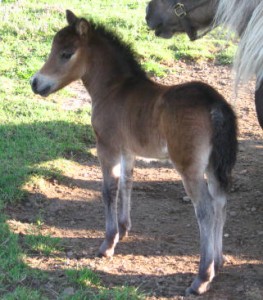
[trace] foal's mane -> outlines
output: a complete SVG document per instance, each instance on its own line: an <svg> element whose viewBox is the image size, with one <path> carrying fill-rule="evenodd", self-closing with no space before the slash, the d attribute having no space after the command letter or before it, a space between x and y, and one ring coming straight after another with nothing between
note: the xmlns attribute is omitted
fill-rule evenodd
<svg viewBox="0 0 263 300"><path fill-rule="evenodd" d="M106 27L102 24L92 21L94 20L89 20L90 28L94 34L96 34L108 41L110 45L114 48L117 54L116 56L123 67L126 66L132 71L133 75L137 76L141 78L146 78L147 76L145 71L141 65L138 61L138 55L133 49L131 44L126 42L118 35L110 29Z"/></svg>

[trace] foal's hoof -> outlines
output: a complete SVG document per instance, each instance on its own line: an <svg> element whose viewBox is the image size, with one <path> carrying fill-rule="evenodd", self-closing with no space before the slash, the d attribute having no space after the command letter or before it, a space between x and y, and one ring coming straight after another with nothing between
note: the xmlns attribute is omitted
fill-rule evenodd
<svg viewBox="0 0 263 300"><path fill-rule="evenodd" d="M124 230L119 230L119 239L122 240L128 237L128 230L126 230L122 229Z"/></svg>
<svg viewBox="0 0 263 300"><path fill-rule="evenodd" d="M220 259L219 258L217 262L215 262L215 274L218 275L218 273L222 270L225 263L229 263L229 261L227 257L223 255L222 256Z"/></svg>
<svg viewBox="0 0 263 300"><path fill-rule="evenodd" d="M185 292L185 296L188 296L193 295L198 296L199 294L190 287L188 288L187 288Z"/></svg>
<svg viewBox="0 0 263 300"><path fill-rule="evenodd" d="M101 258L104 257L112 257L114 254L114 249L108 249L104 251L100 248L98 254L97 252L97 256Z"/></svg>
<svg viewBox="0 0 263 300"><path fill-rule="evenodd" d="M196 278L192 284L191 285L191 286L186 289L185 294L186 296L193 295L200 295L206 292L210 289L210 282L203 282L198 278Z"/></svg>
<svg viewBox="0 0 263 300"><path fill-rule="evenodd" d="M128 234L130 227L131 226L128 226L125 224L119 223L119 239L122 240L126 238L127 236L128 238Z"/></svg>
<svg viewBox="0 0 263 300"><path fill-rule="evenodd" d="M99 249L98 257L112 257L114 254L114 250L116 245L119 240L119 234L116 234L115 238L114 238L113 242L110 242L110 243L106 240L104 240Z"/></svg>
<svg viewBox="0 0 263 300"><path fill-rule="evenodd" d="M113 248L104 249L104 248L103 246L102 248L103 244L100 248L98 253L98 257L112 257L114 254L114 248L112 247Z"/></svg>

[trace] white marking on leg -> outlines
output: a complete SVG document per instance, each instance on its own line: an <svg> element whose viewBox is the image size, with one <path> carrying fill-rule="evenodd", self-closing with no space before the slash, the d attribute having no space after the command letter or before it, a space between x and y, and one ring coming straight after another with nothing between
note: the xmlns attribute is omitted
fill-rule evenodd
<svg viewBox="0 0 263 300"><path fill-rule="evenodd" d="M126 180L126 172L127 164L125 159L122 155L121 160L121 164L120 183L120 187L122 199L121 209L120 216L120 221L124 224L127 220L129 216L129 198L128 200L129 195L127 195L127 188L125 182L126 184L125 178Z"/></svg>
<svg viewBox="0 0 263 300"><path fill-rule="evenodd" d="M121 174L121 167L120 163L116 165L112 168L112 174L115 178L119 178Z"/></svg>
<svg viewBox="0 0 263 300"><path fill-rule="evenodd" d="M119 241L119 233L117 233L115 237L113 242L114 246L114 249L116 245Z"/></svg>
<svg viewBox="0 0 263 300"><path fill-rule="evenodd" d="M225 206L226 204L226 195L224 191L220 188L220 185L218 181L215 177L214 173L212 170L208 170L207 174L208 176L208 188L210 193L214 200L213 202L214 206L215 216L214 241L214 251L215 251L214 255L216 271L223 265L223 255L222 251L223 245L222 241L224 222L225 224L226 212Z"/></svg>

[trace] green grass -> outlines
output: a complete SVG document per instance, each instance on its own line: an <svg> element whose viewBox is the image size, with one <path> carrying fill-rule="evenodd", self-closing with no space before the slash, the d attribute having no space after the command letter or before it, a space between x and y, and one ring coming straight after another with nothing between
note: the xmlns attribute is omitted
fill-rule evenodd
<svg viewBox="0 0 263 300"><path fill-rule="evenodd" d="M0 208L4 208L7 204L15 206L27 198L26 184L41 184L41 180L63 179L63 170L67 164L72 163L81 155L88 155L90 147L94 140L90 124L90 109L83 109L76 111L64 111L59 104L66 97L77 97L67 88L44 100L32 94L29 84L29 79L41 66L49 53L51 42L55 32L66 25L65 9L71 9L77 14L103 23L132 44L142 64L149 74L161 77L173 71L166 66L179 59L192 60L208 60L223 64L231 63L235 48L231 40L226 43L224 34L218 29L202 39L193 43L183 34L168 40L157 38L147 29L144 19L147 0L112 0L98 1L62 0L57 2L49 0L27 0L21 1L3 0L0 4L0 152ZM6 222L6 218L1 212L0 219L0 299L54 299L45 290L45 285L48 281L49 273L33 269L24 262L26 255L53 256L61 250L60 240L51 236L43 236L37 228L22 237L11 232ZM74 285L74 293L69 299L140 299L144 296L134 287L125 286L108 289L102 285L97 274L87 269L61 271L67 276L64 283ZM36 228L43 226L40 212L32 226ZM63 291L58 289L56 298L63 299Z"/></svg>
<svg viewBox="0 0 263 300"><path fill-rule="evenodd" d="M76 284L81 287L79 291L72 297L71 295L69 299L82 300L82 299L105 300L111 299L118 300L139 300L144 298L143 294L138 292L136 288L127 286L115 287L111 289L103 287L99 278L94 272L89 269L84 268L79 270L74 270L70 269L66 271L68 279L72 284ZM90 288L88 291L86 288L88 285Z"/></svg>
<svg viewBox="0 0 263 300"><path fill-rule="evenodd" d="M40 234L36 235L32 235L28 234L25 238L25 244L26 244L28 248L28 252L41 255L48 256L55 253L61 249L60 244L61 240L58 238L53 238L49 236L44 236Z"/></svg>
<svg viewBox="0 0 263 300"><path fill-rule="evenodd" d="M0 153L1 171L3 175L0 178L0 191L1 195L0 202L1 207L8 202L14 202L24 197L23 185L27 182L34 176L43 176L50 179L58 177L62 169L58 169L52 162L65 157L71 152L79 152L88 153L88 145L92 142L93 138L92 132L90 126L90 112L86 110L76 112L64 111L52 103L44 102L39 102L32 100L8 100L3 99L0 103L0 135L2 139L0 146ZM49 162L48 166L43 165L44 162Z"/></svg>
<svg viewBox="0 0 263 300"><path fill-rule="evenodd" d="M93 285L97 286L100 285L100 280L97 274L96 274L89 269L74 270L70 269L66 271L66 273L70 281L70 282L83 286L89 285Z"/></svg>
<svg viewBox="0 0 263 300"><path fill-rule="evenodd" d="M225 42L225 37L219 29L197 41L191 43L186 35L179 35L172 39L166 40L160 38L156 38L153 32L150 32L145 24L145 9L147 1L144 0L140 1L131 0L121 1L73 1L63 0L56 4L52 1L47 0L45 1L24 1L16 5L13 10L7 8L14 4L3 4L6 8L4 12L4 21L1 25L0 32L1 37L7 43L2 43L3 47L1 51L4 55L0 55L0 73L5 71L5 77L21 79L28 79L42 63L44 57L46 57L50 48L50 43L55 32L66 24L65 17L65 8L73 9L76 14L102 22L122 36L125 41L132 41L134 47L148 72L156 73L156 63L162 69L163 67L161 63L165 61L174 61L174 59L202 59L217 60L217 56L221 53L223 49L233 48L233 44ZM225 54L230 62L234 52L226 50ZM20 88L17 85L12 88L19 92ZM11 21L13 25L11 29L10 25ZM165 71L160 73L164 75ZM21 81L22 87L25 87Z"/></svg>
<svg viewBox="0 0 263 300"><path fill-rule="evenodd" d="M12 292L8 293L4 296L3 300L43 300L48 298L43 297L38 291L25 287L18 287Z"/></svg>

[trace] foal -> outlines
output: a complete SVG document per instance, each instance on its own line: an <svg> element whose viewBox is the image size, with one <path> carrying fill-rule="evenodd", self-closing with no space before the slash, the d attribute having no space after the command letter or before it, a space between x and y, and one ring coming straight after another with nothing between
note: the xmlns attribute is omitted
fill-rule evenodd
<svg viewBox="0 0 263 300"><path fill-rule="evenodd" d="M186 192L192 200L200 230L201 256L198 274L186 293L201 294L207 290L215 274L223 264L222 247L222 234L225 216L226 191L230 178L230 174L235 162L237 148L235 115L225 100L210 86L197 82L188 83L175 86L163 86L150 80L135 59L129 47L121 42L115 35L104 28L82 18L77 18L72 12L67 11L68 26L59 31L55 36L49 58L40 71L31 78L32 88L35 93L46 96L62 88L71 82L80 78L92 97L92 125L96 134L97 150L103 175L103 199L105 204L106 226L106 237L99 250L100 255L112 257L117 241L127 235L131 227L130 214L130 203L133 167L136 155L162 159L170 158L176 169L181 175ZM118 214L117 207L117 200L120 199L120 208ZM205 172L208 178L206 183L204 177Z"/></svg>

